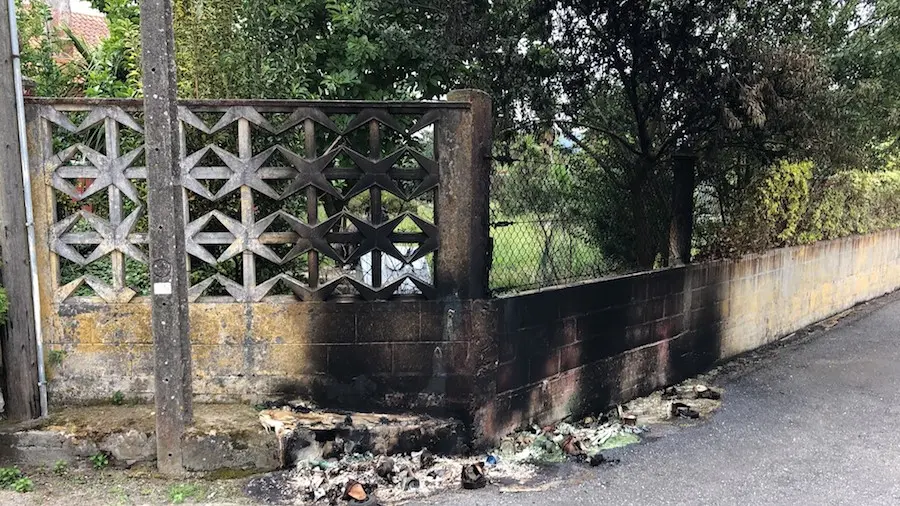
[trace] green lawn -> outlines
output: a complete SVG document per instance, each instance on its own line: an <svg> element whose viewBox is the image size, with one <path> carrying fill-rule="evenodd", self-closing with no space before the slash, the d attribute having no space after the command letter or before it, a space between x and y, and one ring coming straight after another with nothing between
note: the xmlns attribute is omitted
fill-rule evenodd
<svg viewBox="0 0 900 506"><path fill-rule="evenodd" d="M490 287L494 292L499 293L551 286L601 276L607 269L600 252L568 229L566 223L553 223L542 225L534 221L511 219L512 225L492 227L491 233L494 243L493 260L490 276Z"/></svg>

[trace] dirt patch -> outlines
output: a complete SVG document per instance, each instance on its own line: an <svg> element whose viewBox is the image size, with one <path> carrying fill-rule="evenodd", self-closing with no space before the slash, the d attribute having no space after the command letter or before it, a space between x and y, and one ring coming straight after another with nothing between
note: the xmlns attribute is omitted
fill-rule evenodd
<svg viewBox="0 0 900 506"><path fill-rule="evenodd" d="M246 505L257 504L240 491L246 480L213 480L191 479L174 480L161 477L156 472L155 467L140 467L127 470L104 469L96 470L87 463L54 470L53 466L26 468L21 469L34 483L34 490L25 494L11 491L0 491L0 504L14 504L20 506L126 505L147 504L171 504L179 500L186 504L194 503Z"/></svg>
<svg viewBox="0 0 900 506"><path fill-rule="evenodd" d="M43 429L53 431L64 432L85 439L101 439L110 434L127 431L132 429L146 433L151 433L155 431L155 419L153 407L146 405L124 406L109 406L68 407L53 410Z"/></svg>

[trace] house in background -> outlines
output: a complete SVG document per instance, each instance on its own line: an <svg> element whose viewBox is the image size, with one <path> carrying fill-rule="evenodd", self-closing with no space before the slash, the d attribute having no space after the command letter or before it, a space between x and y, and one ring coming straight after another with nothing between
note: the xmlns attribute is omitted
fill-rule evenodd
<svg viewBox="0 0 900 506"><path fill-rule="evenodd" d="M60 28L64 26L68 27L72 33L91 47L95 47L110 35L105 15L91 6L90 2L83 0L44 0L51 9L53 27ZM60 62L71 61L79 56L73 44L69 43L64 48L59 57Z"/></svg>
<svg viewBox="0 0 900 506"><path fill-rule="evenodd" d="M68 27L72 33L90 47L96 47L109 36L109 32L106 17L103 13L91 6L90 2L82 0L44 0L51 9L52 19L50 29L55 29L62 32L62 27ZM60 54L56 55L56 60L62 64L81 58L73 42L64 35L61 40L66 41L61 49ZM75 183L75 187L81 192L91 185L92 179L78 178ZM87 211L93 211L91 204L86 204L81 208Z"/></svg>

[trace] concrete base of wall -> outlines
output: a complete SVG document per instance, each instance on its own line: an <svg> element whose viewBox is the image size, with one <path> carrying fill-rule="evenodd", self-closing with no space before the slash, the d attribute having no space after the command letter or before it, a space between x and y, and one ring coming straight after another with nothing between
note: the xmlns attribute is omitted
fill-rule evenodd
<svg viewBox="0 0 900 506"><path fill-rule="evenodd" d="M353 445L353 452L381 454L407 453L427 448L438 454L457 454L466 451L468 438L464 425L458 420L416 416L403 416L367 413L312 413L304 415L293 435L286 437L283 458L275 435L266 431L260 423L257 411L248 405L195 405L194 425L187 430L184 440L184 467L188 472L203 473L239 472L254 473L271 471L293 464L300 454L309 454L310 444L319 456L325 444L338 438ZM53 414L50 419L41 422L0 427L0 465L44 466L51 468L59 461L73 463L101 453L106 455L111 466L122 467L154 463L156 459L156 444L152 406L102 406L65 408ZM343 423L348 415L354 422L348 426ZM341 420L335 424L328 420Z"/></svg>

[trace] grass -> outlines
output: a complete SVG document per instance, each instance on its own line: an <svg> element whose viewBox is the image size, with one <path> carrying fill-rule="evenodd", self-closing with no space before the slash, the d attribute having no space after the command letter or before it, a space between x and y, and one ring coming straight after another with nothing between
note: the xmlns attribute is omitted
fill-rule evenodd
<svg viewBox="0 0 900 506"><path fill-rule="evenodd" d="M205 489L195 484L187 483L180 483L171 486L168 490L168 498L171 503L176 504L180 504L190 499L202 498L205 494Z"/></svg>
<svg viewBox="0 0 900 506"><path fill-rule="evenodd" d="M601 276L608 270L600 252L574 233L562 222L543 225L535 220L527 218L514 218L500 221L504 226L492 226L491 235L494 242L493 261L490 274L490 288L496 293L500 293L555 285Z"/></svg>
<svg viewBox="0 0 900 506"><path fill-rule="evenodd" d="M201 480L169 479L159 475L155 465L139 464L127 469L117 469L109 467L101 471L94 469L90 460L71 462L65 466L65 472L56 472L54 463L50 462L43 466L22 466L20 475L14 471L8 472L9 477L18 476L5 487L0 487L0 504L14 504L22 506L40 505L45 506L99 505L110 506L130 504L186 504L209 503L214 499L222 504L245 505L256 504L244 494L243 488L247 480L245 476L240 479L205 479ZM21 478L28 478L28 486L24 480L19 485L20 490L34 488L26 494L21 494L15 490L15 481Z"/></svg>

